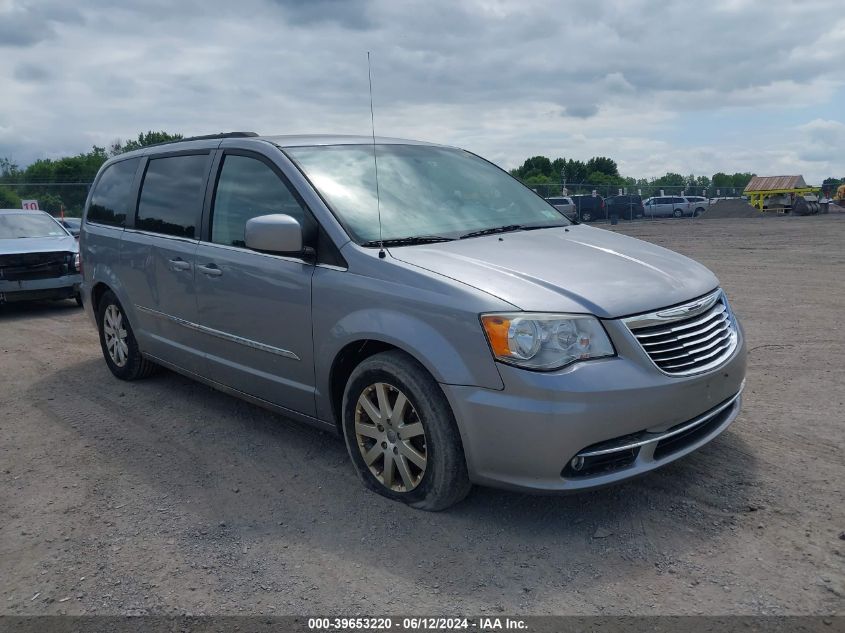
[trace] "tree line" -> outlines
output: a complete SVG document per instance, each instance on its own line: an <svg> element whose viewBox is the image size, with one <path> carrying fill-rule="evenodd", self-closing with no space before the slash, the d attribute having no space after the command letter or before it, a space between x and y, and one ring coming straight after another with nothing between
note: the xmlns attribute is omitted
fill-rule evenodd
<svg viewBox="0 0 845 633"><path fill-rule="evenodd" d="M716 190L741 192L755 174L744 172L729 174L719 172L709 176L684 175L671 172L659 177L647 179L622 176L619 172L617 163L611 158L599 156L591 158L585 162L574 159L557 158L552 160L544 156L535 156L526 159L521 166L510 171L512 175L531 187L551 191L554 185L559 188L564 180L570 193L588 192L589 188L598 188L604 191L609 191L621 188L633 192L640 188L644 194L653 195L661 189L677 192L684 189L689 193L707 191L715 196Z"/></svg>
<svg viewBox="0 0 845 633"><path fill-rule="evenodd" d="M9 158L0 158L0 208L21 208L21 199L38 199L40 208L57 215L63 207L69 215L80 215L87 197L89 186L102 164L111 157L146 146L184 138L181 134L162 131L148 131L126 141L116 140L108 148L95 146L88 152L56 159L40 159L22 169ZM565 180L569 193L589 193L592 188L600 189L601 195L608 195L621 188L634 193L638 188L646 195L657 195L661 188L673 193L685 190L689 194L701 194L705 189L709 195L715 195L716 191L740 193L755 174L745 172L730 174L719 172L710 176L685 175L669 172L657 178L635 178L622 176L615 161L609 157L597 156L585 161L561 158L552 159L537 155L526 159L520 167L510 170L511 174L544 195L560 195L560 184ZM823 185L839 185L844 179L826 178Z"/></svg>
<svg viewBox="0 0 845 633"><path fill-rule="evenodd" d="M67 215L80 215L87 197L89 187L103 163L111 157L146 146L183 138L181 134L173 134L162 131L149 131L138 135L136 139L114 141L108 148L95 146L88 152L56 159L39 159L23 169L9 158L0 158L0 208L21 208L21 199L37 199L41 209L57 215L63 207Z"/></svg>

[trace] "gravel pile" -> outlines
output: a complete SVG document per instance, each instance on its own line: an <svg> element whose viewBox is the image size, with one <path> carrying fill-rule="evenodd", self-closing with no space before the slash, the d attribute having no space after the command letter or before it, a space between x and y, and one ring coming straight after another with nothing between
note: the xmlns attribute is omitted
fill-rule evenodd
<svg viewBox="0 0 845 633"><path fill-rule="evenodd" d="M765 215L742 199L722 199L712 204L701 216L703 219L724 218L744 218L761 217Z"/></svg>

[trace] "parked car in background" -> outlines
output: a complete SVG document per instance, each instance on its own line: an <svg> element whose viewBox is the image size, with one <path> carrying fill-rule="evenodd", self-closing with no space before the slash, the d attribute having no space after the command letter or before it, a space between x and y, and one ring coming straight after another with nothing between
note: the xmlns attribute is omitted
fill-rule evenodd
<svg viewBox="0 0 845 633"><path fill-rule="evenodd" d="M642 218L644 214L643 202L640 195L623 194L606 198L605 202L607 209L607 214L610 216L616 215L620 218L630 220Z"/></svg>
<svg viewBox="0 0 845 633"><path fill-rule="evenodd" d="M680 218L690 213L690 203L683 197L677 196L649 197L644 203L644 215L647 217L673 217Z"/></svg>
<svg viewBox="0 0 845 633"><path fill-rule="evenodd" d="M0 303L44 299L66 299L73 298L81 305L80 285L81 281L79 247L77 240L53 217L42 211L25 211L17 209L0 209Z"/></svg>
<svg viewBox="0 0 845 633"><path fill-rule="evenodd" d="M557 209L565 214L570 218L574 218L576 213L575 203L573 201L571 197L565 196L560 196L558 197L552 197L546 198L546 201Z"/></svg>
<svg viewBox="0 0 845 633"><path fill-rule="evenodd" d="M701 196L685 196L685 198L689 204L690 213L695 217L699 216L706 211L709 206L709 199Z"/></svg>
<svg viewBox="0 0 845 633"><path fill-rule="evenodd" d="M606 209L604 200L601 196L583 195L570 196L574 204L578 221L589 222L605 219L607 219Z"/></svg>
<svg viewBox="0 0 845 633"><path fill-rule="evenodd" d="M343 436L355 472L370 490L418 508L438 511L462 499L474 483L545 492L586 490L641 475L695 450L725 431L739 412L747 358L742 331L715 276L705 266L669 250L610 231L574 223L511 176L477 156L457 148L369 136L266 136L239 134L188 139L122 154L104 163L92 187L81 234L86 312L98 329L105 363L118 379L138 380L162 365L224 391ZM374 179L373 146L379 155L381 199Z"/></svg>
<svg viewBox="0 0 845 633"><path fill-rule="evenodd" d="M59 219L59 223L71 233L74 237L78 237L80 233L81 223L81 218L65 217L66 218Z"/></svg>

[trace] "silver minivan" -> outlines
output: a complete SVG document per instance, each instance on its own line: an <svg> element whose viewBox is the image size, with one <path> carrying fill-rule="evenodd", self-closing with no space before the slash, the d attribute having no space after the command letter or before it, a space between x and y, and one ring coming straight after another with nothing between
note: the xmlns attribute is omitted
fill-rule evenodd
<svg viewBox="0 0 845 633"><path fill-rule="evenodd" d="M690 213L690 204L684 197L676 196L660 196L646 199L643 204L645 217L673 217L680 218Z"/></svg>
<svg viewBox="0 0 845 633"><path fill-rule="evenodd" d="M462 499L475 483L530 491L569 492L599 487L645 473L695 450L719 435L738 415L747 359L742 330L715 276L702 265L664 248L572 221L499 168L470 152L450 147L397 139L332 136L262 136L233 132L150 147L113 158L102 167L89 195L81 235L84 305L98 329L105 361L114 375L127 381L143 377L162 366L280 413L342 434L357 474L371 490L421 509L440 510Z"/></svg>

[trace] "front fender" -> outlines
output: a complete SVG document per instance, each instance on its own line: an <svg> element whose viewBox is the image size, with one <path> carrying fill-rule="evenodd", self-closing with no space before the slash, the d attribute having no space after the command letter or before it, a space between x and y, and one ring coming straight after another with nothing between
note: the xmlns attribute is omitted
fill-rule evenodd
<svg viewBox="0 0 845 633"><path fill-rule="evenodd" d="M450 339L426 322L411 315L393 310L375 308L364 310L359 310L345 316L331 328L330 335L318 351L320 359L327 357L334 359L343 347L358 340L374 340L390 344L406 352L422 363L439 383L458 385L470 385L494 389L503 389L503 383L478 326L477 341L472 341L472 337L463 336L460 341ZM474 344L483 348L484 355L479 362L472 362L473 354L467 353Z"/></svg>
<svg viewBox="0 0 845 633"><path fill-rule="evenodd" d="M472 287L417 268L391 258L381 259L373 253L360 253L353 248L345 255L350 263L350 271L318 266L312 278L312 314L317 414L325 419L332 419L331 386L331 370L340 352L351 343L368 340L388 344L404 351L419 361L440 384L469 385L486 389L503 390L504 386L477 314L514 307Z"/></svg>

